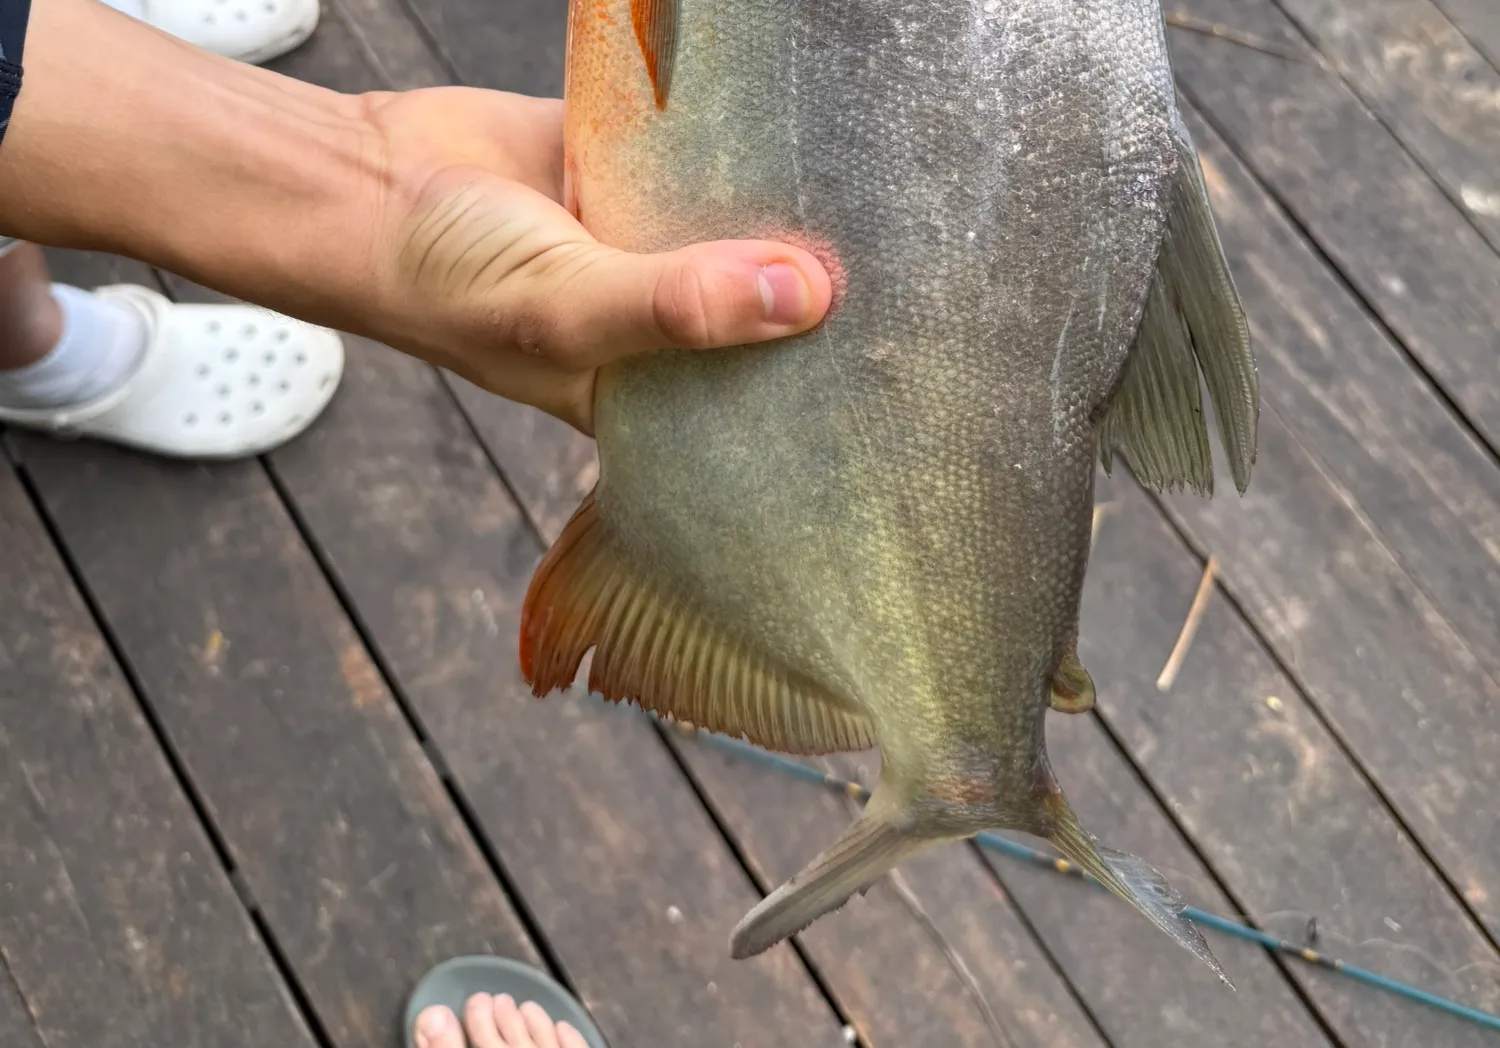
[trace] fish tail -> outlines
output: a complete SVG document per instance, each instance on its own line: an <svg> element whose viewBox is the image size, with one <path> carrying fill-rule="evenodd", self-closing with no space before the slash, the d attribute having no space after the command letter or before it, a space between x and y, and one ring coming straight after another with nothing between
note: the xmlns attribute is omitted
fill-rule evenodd
<svg viewBox="0 0 1500 1048"><path fill-rule="evenodd" d="M1091 875L1113 893L1131 904L1166 934L1209 966L1227 986L1233 987L1198 928L1183 916L1185 903L1160 872L1138 857L1101 846L1081 825L1064 797L1059 793L1049 802L1052 830L1047 839L1068 859Z"/></svg>
<svg viewBox="0 0 1500 1048"><path fill-rule="evenodd" d="M842 907L855 893L862 893L905 858L935 841L934 837L916 832L908 815L895 811L872 811L877 805L874 800L838 841L801 872L772 892L746 915L731 933L730 947L733 959L744 959L761 953L809 926L815 920Z"/></svg>

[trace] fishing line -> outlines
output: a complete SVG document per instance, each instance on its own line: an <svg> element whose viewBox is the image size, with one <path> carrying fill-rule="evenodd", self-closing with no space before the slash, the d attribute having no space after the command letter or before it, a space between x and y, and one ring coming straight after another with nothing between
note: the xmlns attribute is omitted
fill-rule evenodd
<svg viewBox="0 0 1500 1048"><path fill-rule="evenodd" d="M1188 905L1181 913L1187 919L1225 934L1298 959L1306 963L1342 974L1356 981L1439 1010L1491 1030L1500 1031L1500 1016L1491 1014L1351 964L1317 950L1280 939L1242 923ZM821 785L863 804L869 800L870 792L863 786L733 738L669 722L648 712L648 716L682 735L691 736L699 743ZM994 833L981 833L974 838L981 847L1054 873L1081 880L1105 890L1095 879L1069 861L1043 853Z"/></svg>

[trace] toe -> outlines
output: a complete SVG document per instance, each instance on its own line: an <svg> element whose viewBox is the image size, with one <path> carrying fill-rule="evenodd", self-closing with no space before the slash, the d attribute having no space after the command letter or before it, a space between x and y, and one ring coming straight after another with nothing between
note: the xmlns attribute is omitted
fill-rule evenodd
<svg viewBox="0 0 1500 1048"><path fill-rule="evenodd" d="M424 1010L417 1018L414 1031L417 1048L465 1048L464 1036L456 1017L450 1009L440 1006L434 1006Z"/></svg>
<svg viewBox="0 0 1500 1048"><path fill-rule="evenodd" d="M555 1023L543 1008L535 1002L529 1001L522 1005L520 1010L532 1039L537 1048L559 1048Z"/></svg>
<svg viewBox="0 0 1500 1048"><path fill-rule="evenodd" d="M556 1024L556 1031L559 1048L590 1048L587 1041L579 1031L565 1020Z"/></svg>
<svg viewBox="0 0 1500 1048"><path fill-rule="evenodd" d="M511 996L507 994L501 994L494 999L493 1014L494 1020L499 1029L505 1048L536 1048L529 1031L524 1017Z"/></svg>
<svg viewBox="0 0 1500 1048"><path fill-rule="evenodd" d="M468 1034L470 1048L513 1048L502 1035L496 1024L493 1000L488 994L476 994L467 1000L465 1010L465 1028Z"/></svg>

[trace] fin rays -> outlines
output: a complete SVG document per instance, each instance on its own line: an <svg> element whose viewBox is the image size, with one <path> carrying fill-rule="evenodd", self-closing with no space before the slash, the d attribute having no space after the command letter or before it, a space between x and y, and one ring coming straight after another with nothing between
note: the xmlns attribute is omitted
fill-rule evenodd
<svg viewBox="0 0 1500 1048"><path fill-rule="evenodd" d="M1122 450L1140 481L1156 492L1184 484L1204 496L1213 494L1213 468L1199 385L1200 370L1212 402L1220 436L1237 490L1245 493L1255 457L1259 391L1249 331L1214 224L1198 158L1180 119L1176 131L1178 170L1172 191L1166 232L1144 312L1121 385L1100 427L1099 454L1106 472L1112 468L1113 451Z"/></svg>
<svg viewBox="0 0 1500 1048"><path fill-rule="evenodd" d="M537 697L572 683L585 653L594 650L588 686L611 701L632 701L663 716L708 730L739 736L764 747L793 754L822 754L866 749L875 745L874 731L867 718L812 682L751 647L744 639L702 618L684 601L665 592L626 562L590 493L537 569L523 609L521 639L522 671Z"/></svg>

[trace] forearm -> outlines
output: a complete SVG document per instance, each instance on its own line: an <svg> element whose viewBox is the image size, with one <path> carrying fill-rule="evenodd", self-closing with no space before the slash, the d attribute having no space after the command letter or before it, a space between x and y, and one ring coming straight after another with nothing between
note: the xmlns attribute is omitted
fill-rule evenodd
<svg viewBox="0 0 1500 1048"><path fill-rule="evenodd" d="M110 251L149 261L239 297L322 322L338 324L373 274L377 217L384 205L385 158L358 100L202 52L90 0L33 0L23 86L0 153L0 233L54 245Z"/></svg>

